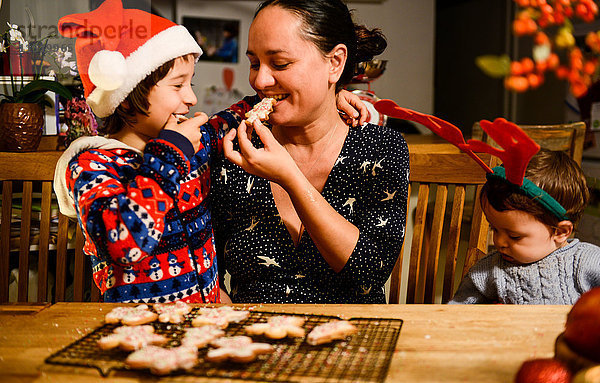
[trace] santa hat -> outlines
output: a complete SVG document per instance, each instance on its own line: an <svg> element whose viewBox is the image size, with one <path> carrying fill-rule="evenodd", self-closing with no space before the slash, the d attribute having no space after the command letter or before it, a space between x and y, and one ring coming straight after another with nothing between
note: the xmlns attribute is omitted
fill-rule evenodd
<svg viewBox="0 0 600 383"><path fill-rule="evenodd" d="M164 18L136 9L124 9L120 0L106 0L101 6L92 12L66 15L59 20L58 28L62 36L76 38L75 48L79 73L83 84L86 98L94 113L99 117L106 117L112 114L118 106L141 81L163 64L175 58L193 53L197 59L203 53L196 41L184 27Z"/></svg>

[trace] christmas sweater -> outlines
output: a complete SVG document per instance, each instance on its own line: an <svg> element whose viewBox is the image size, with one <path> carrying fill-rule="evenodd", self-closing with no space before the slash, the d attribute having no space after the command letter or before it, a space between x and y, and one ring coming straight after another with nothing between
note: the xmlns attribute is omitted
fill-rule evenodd
<svg viewBox="0 0 600 383"><path fill-rule="evenodd" d="M237 127L244 115L258 101L258 97L251 97L214 116L201 128L202 136L200 148L195 154L191 142L175 131L162 131L158 138L150 140L141 152L117 140L100 137L82 137L74 141L60 158L56 168L54 186L61 212L69 217L76 217L85 237L84 253L91 258L93 279L106 302L170 302L180 300L190 302L220 302L217 262L209 205L210 165L216 156L222 155L222 139L229 127Z"/></svg>

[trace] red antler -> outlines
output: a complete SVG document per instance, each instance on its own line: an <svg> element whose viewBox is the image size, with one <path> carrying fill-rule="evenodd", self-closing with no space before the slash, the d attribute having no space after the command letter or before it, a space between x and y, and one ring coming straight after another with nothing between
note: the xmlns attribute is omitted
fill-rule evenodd
<svg viewBox="0 0 600 383"><path fill-rule="evenodd" d="M489 153L501 159L504 165L506 173L506 179L510 182L520 186L522 185L527 165L531 159L539 150L540 146L531 139L523 130L513 123L508 121L503 118L498 118L492 122L484 120L480 121L481 127L503 150L494 148L487 144L477 140L468 140L468 144L471 149L476 151Z"/></svg>
<svg viewBox="0 0 600 383"><path fill-rule="evenodd" d="M382 99L375 102L374 106L378 112L396 118L417 122L425 126L438 135L454 145L467 154L481 166L486 172L491 173L492 171L471 149L469 144L465 143L463 135L460 129L452 124L437 117L425 114L398 106L393 100Z"/></svg>

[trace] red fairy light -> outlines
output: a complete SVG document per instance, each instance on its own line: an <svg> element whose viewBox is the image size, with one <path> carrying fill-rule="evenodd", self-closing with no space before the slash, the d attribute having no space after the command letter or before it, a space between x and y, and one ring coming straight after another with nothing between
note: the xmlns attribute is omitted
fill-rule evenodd
<svg viewBox="0 0 600 383"><path fill-rule="evenodd" d="M494 172L473 152L476 151L491 154L501 159L505 167L506 179L517 186L522 186L526 167L530 160L539 150L540 146L536 143L517 125L502 118L498 118L492 122L485 120L480 120L481 128L503 149L498 149L478 140L469 139L466 143L460 129L448 122L436 117L418 112L398 106L394 101L385 99L375 102L374 106L377 111L390 117L417 122L425 126L437 135L443 138L470 156L488 173Z"/></svg>

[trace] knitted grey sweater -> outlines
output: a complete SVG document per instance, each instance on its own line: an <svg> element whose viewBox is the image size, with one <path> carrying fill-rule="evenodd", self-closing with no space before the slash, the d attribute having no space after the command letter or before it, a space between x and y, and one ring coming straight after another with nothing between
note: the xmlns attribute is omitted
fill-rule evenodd
<svg viewBox="0 0 600 383"><path fill-rule="evenodd" d="M594 287L600 286L600 247L573 238L565 247L558 249L539 261L525 265L518 265L507 262L496 252L491 253L474 265L462 281L450 304L502 303L511 304L572 304L578 299L580 295Z"/></svg>

